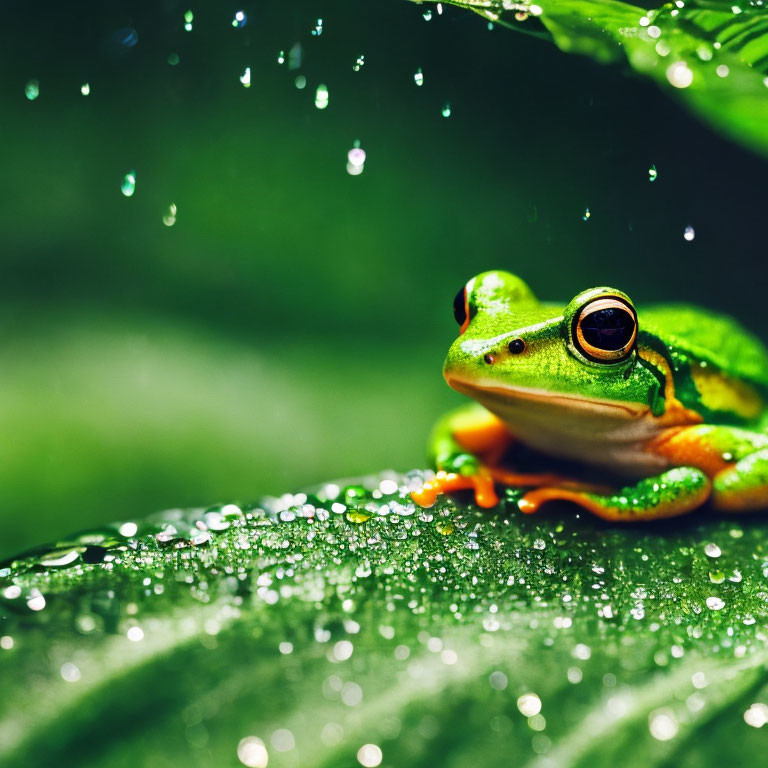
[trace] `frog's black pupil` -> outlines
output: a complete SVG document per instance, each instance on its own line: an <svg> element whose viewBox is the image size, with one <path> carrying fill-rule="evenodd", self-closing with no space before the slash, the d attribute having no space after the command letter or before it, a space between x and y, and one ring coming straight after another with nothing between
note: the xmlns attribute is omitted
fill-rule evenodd
<svg viewBox="0 0 768 768"><path fill-rule="evenodd" d="M467 318L466 312L465 289L463 286L454 298L453 305L453 311L455 319L459 326L461 326L465 323Z"/></svg>
<svg viewBox="0 0 768 768"><path fill-rule="evenodd" d="M627 310L613 307L609 307L592 312L582 319L580 325L582 334L586 342L597 349L608 351L616 351L622 349L632 338L635 328L635 320L631 313Z"/></svg>
<svg viewBox="0 0 768 768"><path fill-rule="evenodd" d="M511 341L508 346L509 352L512 354L521 354L525 349L525 343L522 339L518 338Z"/></svg>

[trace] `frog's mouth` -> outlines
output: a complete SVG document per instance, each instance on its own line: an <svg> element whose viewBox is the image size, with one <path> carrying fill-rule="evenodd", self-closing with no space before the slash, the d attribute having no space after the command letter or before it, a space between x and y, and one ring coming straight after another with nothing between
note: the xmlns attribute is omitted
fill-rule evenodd
<svg viewBox="0 0 768 768"><path fill-rule="evenodd" d="M543 416L545 412L554 412L567 413L575 418L623 421L631 421L641 419L651 413L648 405L629 401L619 402L581 396L576 394L555 392L482 380L470 381L451 376L445 378L450 387L477 400L503 418L513 412L524 418L524 412L534 419L536 412Z"/></svg>

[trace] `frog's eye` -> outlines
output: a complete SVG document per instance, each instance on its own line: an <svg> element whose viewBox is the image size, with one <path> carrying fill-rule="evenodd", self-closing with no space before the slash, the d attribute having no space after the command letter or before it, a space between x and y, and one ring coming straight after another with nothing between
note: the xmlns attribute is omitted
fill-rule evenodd
<svg viewBox="0 0 768 768"><path fill-rule="evenodd" d="M637 335L637 318L635 310L629 302L617 296L600 296L587 303L575 315L573 321L572 336L574 344L583 355L592 361L610 363L619 362L627 358L633 349Z"/></svg>
<svg viewBox="0 0 768 768"><path fill-rule="evenodd" d="M470 313L468 297L466 287L464 285L456 295L453 302L453 311L456 321L460 327L459 331L460 335L464 333L469 323L470 317Z"/></svg>

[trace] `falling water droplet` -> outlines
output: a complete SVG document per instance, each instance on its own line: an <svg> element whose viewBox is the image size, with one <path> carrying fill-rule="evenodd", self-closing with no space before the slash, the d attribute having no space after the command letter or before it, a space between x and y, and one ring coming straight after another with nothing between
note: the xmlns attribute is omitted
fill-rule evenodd
<svg viewBox="0 0 768 768"><path fill-rule="evenodd" d="M281 50L278 55L277 59L277 63L281 65L285 62L285 51Z"/></svg>
<svg viewBox="0 0 768 768"><path fill-rule="evenodd" d="M365 59L364 55L361 55L357 57L355 65L354 64L353 69L354 71L358 71L363 67L365 63Z"/></svg>
<svg viewBox="0 0 768 768"><path fill-rule="evenodd" d="M173 202L169 206L168 211L164 214L162 219L163 223L166 227L172 227L176 222L177 207Z"/></svg>
<svg viewBox="0 0 768 768"><path fill-rule="evenodd" d="M422 86L424 81L423 73L421 67L414 73L414 81L417 86Z"/></svg>
<svg viewBox="0 0 768 768"><path fill-rule="evenodd" d="M39 94L39 82L36 80L29 80L25 87L25 95L28 100L33 101L38 98Z"/></svg>
<svg viewBox="0 0 768 768"><path fill-rule="evenodd" d="M232 21L232 26L236 28L240 28L245 26L247 22L247 16L244 11L241 10L236 12Z"/></svg>
<svg viewBox="0 0 768 768"><path fill-rule="evenodd" d="M329 101L329 94L327 86L324 84L319 84L316 90L315 101L315 107L320 110L327 108Z"/></svg>
<svg viewBox="0 0 768 768"><path fill-rule="evenodd" d="M430 21L432 18L432 12L429 8L423 12L423 17L426 21Z"/></svg>
<svg viewBox="0 0 768 768"><path fill-rule="evenodd" d="M193 27L192 23L194 18L193 10L187 10L184 15L185 23L184 28L187 32L192 31Z"/></svg>
<svg viewBox="0 0 768 768"><path fill-rule="evenodd" d="M86 82L81 85L80 91L83 96L88 96L90 93L90 87L89 83Z"/></svg>
<svg viewBox="0 0 768 768"><path fill-rule="evenodd" d="M582 216L582 220L586 222L590 219L591 215L590 209L587 207L584 212Z"/></svg>
<svg viewBox="0 0 768 768"><path fill-rule="evenodd" d="M359 142L356 141L352 149L348 151L346 169L349 174L354 176L359 175L363 172L366 158L366 153L363 149L359 147Z"/></svg>
<svg viewBox="0 0 768 768"><path fill-rule="evenodd" d="M250 67L246 67L242 75L239 77L240 81L245 88L249 88L251 84L251 72Z"/></svg>
<svg viewBox="0 0 768 768"><path fill-rule="evenodd" d="M315 26L311 33L314 36L318 36L322 35L323 29L323 22L322 18L318 18L316 22Z"/></svg>
<svg viewBox="0 0 768 768"><path fill-rule="evenodd" d="M648 168L649 181L652 182L656 181L658 177L658 172L654 163Z"/></svg>
<svg viewBox="0 0 768 768"><path fill-rule="evenodd" d="M685 227L683 236L685 240L689 242L693 240L695 236L695 232L693 227L689 225Z"/></svg>
<svg viewBox="0 0 768 768"><path fill-rule="evenodd" d="M441 113L444 118L446 118L450 117L451 113L451 107L450 103L446 103L443 107Z"/></svg>
<svg viewBox="0 0 768 768"><path fill-rule="evenodd" d="M136 173L134 169L124 175L121 185L121 192L126 197L131 197L134 195L136 184Z"/></svg>

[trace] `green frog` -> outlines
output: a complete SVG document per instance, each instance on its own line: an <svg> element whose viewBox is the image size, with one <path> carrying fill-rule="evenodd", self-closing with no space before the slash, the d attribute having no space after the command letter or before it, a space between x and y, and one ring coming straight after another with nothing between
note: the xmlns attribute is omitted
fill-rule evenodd
<svg viewBox="0 0 768 768"><path fill-rule="evenodd" d="M437 473L412 498L423 507L434 504L438 494L472 488L478 506L492 507L498 504L497 485L520 488L518 506L523 513L535 513L548 500L570 501L607 520L632 522L683 515L709 502L716 510L735 511L768 508L768 353L762 343L733 319L687 305L651 306L638 311L627 293L603 286L578 293L567 305L539 302L523 279L504 271L487 271L472 278L457 294L453 307L460 334L448 351L443 373L450 387L476 401L440 419L430 441L430 456ZM510 458L517 443L535 457L536 467L516 467ZM606 486L604 477L617 478Z"/></svg>

